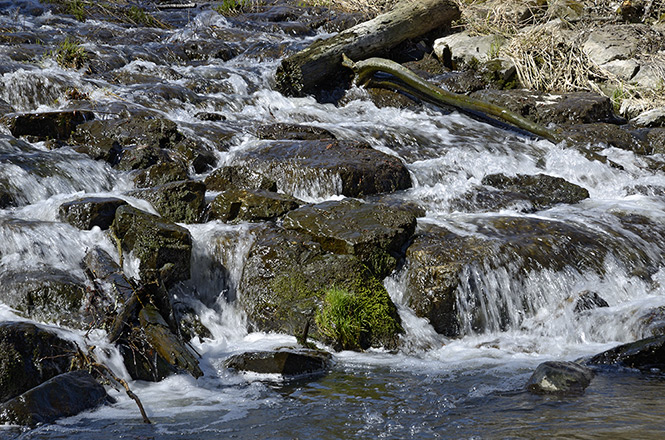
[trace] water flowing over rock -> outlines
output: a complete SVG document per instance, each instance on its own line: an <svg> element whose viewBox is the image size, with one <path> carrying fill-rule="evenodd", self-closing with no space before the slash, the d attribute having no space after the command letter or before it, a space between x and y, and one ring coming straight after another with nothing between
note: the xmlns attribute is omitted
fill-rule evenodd
<svg viewBox="0 0 665 440"><path fill-rule="evenodd" d="M305 188L315 195L328 196L341 194L351 198L406 189L411 186L411 180L407 169L399 159L376 150L364 143L351 141L321 140L313 141L272 141L237 158L244 167L257 171L278 183L278 190L299 197Z"/></svg>
<svg viewBox="0 0 665 440"><path fill-rule="evenodd" d="M265 190L275 192L277 191L277 185L275 181L268 178L264 175L250 168L242 166L224 166L213 171L206 177L205 182L207 189L213 191L223 191L239 189L254 190Z"/></svg>
<svg viewBox="0 0 665 440"><path fill-rule="evenodd" d="M171 286L176 282L190 279L190 262L192 241L190 233L185 229L169 221L130 206L122 206L117 209L115 219L110 230L119 241L123 250L139 259L139 273L143 282L149 282L155 280L160 280L167 286Z"/></svg>
<svg viewBox="0 0 665 440"><path fill-rule="evenodd" d="M39 270L4 273L0 277L0 301L24 313L30 318L43 321L53 321L78 328L85 328L86 324L81 309L86 298L87 288L83 281L65 271L49 268Z"/></svg>
<svg viewBox="0 0 665 440"><path fill-rule="evenodd" d="M581 395L590 383L594 375L593 371L587 367L573 362L544 362L538 366L528 381L526 385L527 390L534 394L571 395Z"/></svg>
<svg viewBox="0 0 665 440"><path fill-rule="evenodd" d="M108 401L108 396L103 386L96 381L88 371L79 370L56 376L49 380L15 398L0 405L0 420L4 423L34 427L39 424L50 423L58 419L75 415L83 411L93 409Z"/></svg>

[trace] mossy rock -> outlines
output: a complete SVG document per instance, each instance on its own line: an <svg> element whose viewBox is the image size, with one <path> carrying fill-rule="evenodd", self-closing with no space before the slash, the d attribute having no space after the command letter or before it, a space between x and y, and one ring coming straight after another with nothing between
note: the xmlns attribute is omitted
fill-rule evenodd
<svg viewBox="0 0 665 440"><path fill-rule="evenodd" d="M375 329L366 331L359 335L354 347L382 346L392 348L396 346L401 327L396 309L384 287L365 265L354 256L332 254L325 251L307 234L282 229L275 226L266 226L257 232L248 256L238 289L241 293L238 298L239 303L246 312L252 328L259 331L272 331L292 334L299 337L309 325L309 334L313 339L327 340L315 321L315 316L324 303L325 291L332 285L355 294L374 299L377 303L386 304L386 318L396 322L392 332Z"/></svg>
<svg viewBox="0 0 665 440"><path fill-rule="evenodd" d="M309 205L290 212L283 219L284 228L297 230L309 234L327 251L339 254L348 254L356 256L380 278L387 276L395 268L397 259L401 256L402 248L415 230L416 218L411 212L382 204L366 203L352 199L345 199L341 201L329 201L314 205Z"/></svg>
<svg viewBox="0 0 665 440"><path fill-rule="evenodd" d="M0 278L0 283L3 287L0 291L0 300L5 304L23 313L34 320L57 322L77 328L85 328L86 324L82 317L81 308L87 292L85 282L66 272L51 268L5 273Z"/></svg>
<svg viewBox="0 0 665 440"><path fill-rule="evenodd" d="M206 187L204 183L199 181L187 180L188 181L171 182L154 188L132 191L130 195L149 201L162 217L173 222L196 223L200 221L205 207L205 197Z"/></svg>
<svg viewBox="0 0 665 440"><path fill-rule="evenodd" d="M37 325L25 322L19 322L5 321L0 324L0 402L4 402L19 395L51 378L68 371L73 357L79 352L75 343L63 339L51 332L43 329Z"/></svg>
<svg viewBox="0 0 665 440"><path fill-rule="evenodd" d="M278 193L264 190L252 190L238 189L236 190L227 190L215 197L208 207L207 215L209 220L217 219L225 222L240 221L248 221L253 222L271 220L282 216L288 212L298 208L304 203L288 195Z"/></svg>
<svg viewBox="0 0 665 440"><path fill-rule="evenodd" d="M63 203L59 208L59 216L61 220L83 230L89 230L96 226L103 230L108 229L115 218L115 212L119 206L125 205L128 203L121 199L110 197L86 197Z"/></svg>
<svg viewBox="0 0 665 440"><path fill-rule="evenodd" d="M139 267L139 274L143 283L161 279L168 288L178 281L188 280L190 276L190 264L192 244L192 239L188 230L165 219L130 206L122 206L117 209L115 219L110 229L112 233L119 241L123 250L132 254L140 260Z"/></svg>
<svg viewBox="0 0 665 440"><path fill-rule="evenodd" d="M165 162L169 160L168 154L164 151L156 146L138 145L133 145L123 149L116 164L114 165L117 169L125 171L140 170L146 169L161 162Z"/></svg>
<svg viewBox="0 0 665 440"><path fill-rule="evenodd" d="M173 182L188 180L188 172L186 167L182 164L178 162L168 162L160 162L138 171L133 180L137 188L149 188L158 186Z"/></svg>

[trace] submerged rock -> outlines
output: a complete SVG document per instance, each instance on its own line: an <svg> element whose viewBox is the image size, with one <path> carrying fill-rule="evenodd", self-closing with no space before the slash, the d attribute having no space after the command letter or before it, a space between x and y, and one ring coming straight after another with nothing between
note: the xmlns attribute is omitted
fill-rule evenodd
<svg viewBox="0 0 665 440"><path fill-rule="evenodd" d="M104 230L108 229L114 220L117 208L128 203L121 199L110 197L86 197L67 202L62 204L59 209L59 216L61 220L70 224L80 229L89 230L96 226Z"/></svg>
<svg viewBox="0 0 665 440"><path fill-rule="evenodd" d="M624 344L594 356L586 363L590 365L617 365L649 371L653 369L657 369L661 371L665 371L665 336L660 335L639 340L635 342Z"/></svg>
<svg viewBox="0 0 665 440"><path fill-rule="evenodd" d="M283 224L285 228L299 231L309 234L327 251L339 254L355 255L381 278L387 276L396 266L396 259L402 255L402 248L415 230L416 218L411 212L382 204L366 203L353 199L345 199L341 201L329 201L314 205L305 206L290 212L284 217Z"/></svg>
<svg viewBox="0 0 665 440"><path fill-rule="evenodd" d="M280 217L289 212L299 207L304 203L288 195L264 190L252 190L238 189L236 190L227 190L215 197L208 207L207 215L209 220L217 219L225 222L238 221L249 221L253 222L271 220Z"/></svg>
<svg viewBox="0 0 665 440"><path fill-rule="evenodd" d="M574 313L579 313L597 308L609 307L609 305L597 292L589 291L584 291L580 293L578 298L575 303L574 308Z"/></svg>
<svg viewBox="0 0 665 440"><path fill-rule="evenodd" d="M331 132L325 129L317 127L302 125L279 123L280 124L263 125L258 128L256 134L259 139L283 140L311 140L332 139L336 138Z"/></svg>
<svg viewBox="0 0 665 440"><path fill-rule="evenodd" d="M124 251L131 253L140 260L139 267L139 274L144 284L154 280L161 280L168 287L179 281L187 280L190 276L190 264L192 244L192 239L188 230L169 221L127 205L117 208L115 219L110 229L120 243Z"/></svg>
<svg viewBox="0 0 665 440"><path fill-rule="evenodd" d="M103 386L96 381L88 371L79 370L56 376L47 381L0 405L0 422L8 424L34 427L39 424L50 423L58 419L75 415L83 411L93 409L108 401L109 397Z"/></svg>
<svg viewBox="0 0 665 440"><path fill-rule="evenodd" d="M29 270L18 272L7 272L0 276L0 301L5 304L16 309L32 319L43 321L59 322L63 324L77 328L84 328L87 324L82 318L81 308L86 296L87 288L83 281L67 272L52 268L46 268L38 270Z"/></svg>
<svg viewBox="0 0 665 440"><path fill-rule="evenodd" d="M518 175L514 177L508 176L504 174L493 174L485 176L482 180L482 184L491 186L501 190L517 193L526 197L531 203L534 210L539 210L546 209L558 203L574 204L589 197L588 190L579 186L566 181L562 178L542 174L532 175Z"/></svg>
<svg viewBox="0 0 665 440"><path fill-rule="evenodd" d="M264 374L278 374L285 376L322 375L332 366L332 357L329 353L317 350L305 349L295 349L284 348L273 351L265 351L247 352L231 356L223 363L227 368L239 371L246 371Z"/></svg>
<svg viewBox="0 0 665 440"><path fill-rule="evenodd" d="M539 365L527 382L526 389L530 392L536 394L571 395L581 395L590 383L594 375L593 371L589 368L574 362L559 362L549 361Z"/></svg>
<svg viewBox="0 0 665 440"><path fill-rule="evenodd" d="M410 176L404 164L396 157L388 155L372 148L368 144L351 141L325 140L311 140L307 141L272 141L264 146L248 152L237 159L245 167L261 173L279 183L279 190L297 197L299 192L313 188L317 195L344 195L348 197L358 197L406 189L411 186Z"/></svg>
<svg viewBox="0 0 665 440"><path fill-rule="evenodd" d="M205 207L205 197L206 187L204 183L199 181L188 180L186 181L172 182L153 188L135 191L129 193L133 196L149 201L152 205L163 218L175 222L192 223L196 223L200 221Z"/></svg>
<svg viewBox="0 0 665 440"><path fill-rule="evenodd" d="M69 370L73 358L79 352L76 343L62 339L54 333L46 330L34 324L23 322L4 321L0 325L0 402L7 401L52 378Z"/></svg>

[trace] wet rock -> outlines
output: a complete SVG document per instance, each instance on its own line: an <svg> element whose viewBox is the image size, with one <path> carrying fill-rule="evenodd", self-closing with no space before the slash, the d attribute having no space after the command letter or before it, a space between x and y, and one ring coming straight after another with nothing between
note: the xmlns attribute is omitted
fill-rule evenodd
<svg viewBox="0 0 665 440"><path fill-rule="evenodd" d="M122 206L117 209L115 219L110 229L121 245L122 249L140 260L139 267L139 274L144 284L156 279L163 281L168 288L178 281L189 279L192 242L191 234L184 228L174 223L130 206Z"/></svg>
<svg viewBox="0 0 665 440"><path fill-rule="evenodd" d="M167 362L147 340L147 337L143 329L136 325L121 339L117 341L117 346L123 358L123 362L131 378L135 380L140 380L152 382L158 382L169 376L179 372L177 368Z"/></svg>
<svg viewBox="0 0 665 440"><path fill-rule="evenodd" d="M238 189L277 191L277 185L275 181L267 177L263 174L255 171L250 168L241 166L224 166L213 171L206 177L205 182L207 189L211 191L224 191Z"/></svg>
<svg viewBox="0 0 665 440"><path fill-rule="evenodd" d="M155 146L150 146L139 145L128 147L123 149L115 166L120 170L128 171L135 170L143 170L161 162L169 160L168 153Z"/></svg>
<svg viewBox="0 0 665 440"><path fill-rule="evenodd" d="M594 375L593 371L589 368L574 362L559 362L549 361L539 365L527 382L526 388L530 393L550 395L581 395L590 383Z"/></svg>
<svg viewBox="0 0 665 440"><path fill-rule="evenodd" d="M470 94L475 98L505 107L510 110L539 123L572 124L601 122L616 123L621 120L614 114L612 104L609 98L601 95L589 92L573 92L565 94L557 95L521 90L481 90Z"/></svg>
<svg viewBox="0 0 665 440"><path fill-rule="evenodd" d="M59 322L77 328L83 328L87 325L82 319L82 314L80 310L86 296L87 289L83 281L68 273L57 269L49 268L38 270L29 270L18 272L5 272L0 278L0 300L5 304L16 309L32 319L43 321Z"/></svg>
<svg viewBox="0 0 665 440"><path fill-rule="evenodd" d="M293 349L284 348L274 351L265 351L247 352L234 355L227 359L224 364L227 368L239 371L246 371L263 374L277 374L288 377L293 376L320 375L325 374L328 369L332 366L332 357L329 353L317 350L301 349Z"/></svg>
<svg viewBox="0 0 665 440"><path fill-rule="evenodd" d="M571 183L561 178L542 174L532 175L518 175L514 177L507 176L503 174L486 175L482 180L481 184L491 186L501 190L517 193L525 196L531 203L534 210L543 210L560 203L573 204L577 203L589 197L589 193L586 189Z"/></svg>
<svg viewBox="0 0 665 440"><path fill-rule="evenodd" d="M665 370L665 336L660 335L639 340L635 342L624 344L594 356L587 363L590 365L616 365L648 371L654 369Z"/></svg>
<svg viewBox="0 0 665 440"><path fill-rule="evenodd" d="M46 112L42 113L30 113L5 116L2 121L9 129L13 136L17 137L22 136L31 136L39 140L53 139L64 140L68 139L78 125L95 118L94 113L87 111L73 110L75 111Z"/></svg>
<svg viewBox="0 0 665 440"><path fill-rule="evenodd" d="M15 398L0 405L0 422L15 425L34 427L40 424L50 423L58 419L75 415L83 411L93 409L108 401L109 397L103 386L96 381L88 371L79 370L56 376Z"/></svg>
<svg viewBox="0 0 665 440"><path fill-rule="evenodd" d="M238 221L248 221L253 222L271 220L282 216L288 212L298 208L304 203L290 196L265 190L254 190L238 189L225 191L218 195L210 204L208 208L207 215L209 220L217 219L225 222Z"/></svg>
<svg viewBox="0 0 665 440"><path fill-rule="evenodd" d="M259 139L281 140L312 140L335 139L335 136L328 130L321 128L310 126L280 123L280 124L263 125L258 128L256 134Z"/></svg>
<svg viewBox="0 0 665 440"><path fill-rule="evenodd" d="M85 154L96 160L103 160L113 165L118 161L122 152L122 145L113 137L114 127L107 121L95 120L80 124L71 135L70 140L75 146L75 150L80 153Z"/></svg>
<svg viewBox="0 0 665 440"><path fill-rule="evenodd" d="M104 230L109 228L115 217L115 212L119 206L128 204L124 200L111 197L86 197L69 202L63 203L59 208L59 216L61 221L66 222L80 229L89 230L96 226Z"/></svg>
<svg viewBox="0 0 665 440"><path fill-rule="evenodd" d="M139 171L133 178L136 187L141 188L147 188L159 186L168 183L187 180L189 176L186 167L180 163L176 162L160 162Z"/></svg>
<svg viewBox="0 0 665 440"><path fill-rule="evenodd" d="M397 259L401 254L404 245L414 232L416 224L416 218L412 213L384 205L363 202L353 199L346 199L341 201L329 201L314 205L309 205L290 212L283 218L283 224L286 229L293 229L310 235L327 251L335 253L355 255L382 279L395 269Z"/></svg>
<svg viewBox="0 0 665 440"><path fill-rule="evenodd" d="M649 154L649 149L648 142L642 141L624 126L620 126L608 123L591 123L587 124L575 124L565 128L560 136L567 141L570 145L577 146L590 145L592 146L605 145L629 151L633 151L639 154Z"/></svg>
<svg viewBox="0 0 665 440"><path fill-rule="evenodd" d="M315 319L324 302L327 290L333 286L370 301L381 314L380 322L369 325L349 343L349 349L365 349L371 346L378 347L395 348L402 330L397 310L381 282L356 258L350 255L338 255L325 252L309 235L273 226L263 228L258 231L250 249L238 288L243 294L238 298L240 305L246 312L252 328L259 331L273 331L301 336L305 328L309 326L309 334L313 339L326 340Z"/></svg>
<svg viewBox="0 0 665 440"><path fill-rule="evenodd" d="M226 42L214 40L205 40L190 40L186 42L183 48L184 52L190 60L197 60L220 59L223 61L227 61L237 56L240 52L239 48Z"/></svg>
<svg viewBox="0 0 665 440"><path fill-rule="evenodd" d="M9 207L17 206L17 201L15 195L16 190L11 187L8 180L5 178L0 178L0 209L3 209Z"/></svg>
<svg viewBox="0 0 665 440"><path fill-rule="evenodd" d="M491 324L490 330L504 330L513 325L514 299L499 298L492 306L497 310L496 323L489 323L480 300L484 272L500 269L508 271L511 279L520 279L531 271L548 270L559 271L566 267L581 271L591 270L602 272L603 259L607 252L607 245L599 234L575 225L535 218L498 216L486 218L479 218L473 221L476 233L472 235L461 235L437 226L421 226L406 252L408 269L406 281L406 300L417 316L427 318L437 332L450 337L456 337L467 331L486 331ZM463 317L458 309L460 288L464 287L468 307Z"/></svg>
<svg viewBox="0 0 665 440"><path fill-rule="evenodd" d="M189 181L173 182L169 183L153 188L135 191L129 193L133 196L149 201L152 205L163 218L174 222L195 223L200 221L205 205L205 195L206 187L203 182L188 180Z"/></svg>
<svg viewBox="0 0 665 440"><path fill-rule="evenodd" d="M320 195L333 195L340 194L350 197L355 197L406 189L411 186L410 176L404 164L397 158L378 151L364 143L349 141L324 140L312 141L276 141L267 143L262 147L246 153L237 159L246 167L259 172L279 183L279 189L296 197L303 188L319 188Z"/></svg>
<svg viewBox="0 0 665 440"><path fill-rule="evenodd" d="M185 139L177 144L172 150L180 157L197 173L203 173L213 168L217 162L217 158L214 152L204 145L198 142L193 141L189 139ZM221 135L222 139L214 137L214 143L220 150L224 150L224 145L233 137L233 133L227 133Z"/></svg>
<svg viewBox="0 0 665 440"><path fill-rule="evenodd" d="M592 310L596 308L609 307L609 305L597 292L589 291L584 291L579 294L579 298L575 301L574 310L575 313L580 313L584 311Z"/></svg>
<svg viewBox="0 0 665 440"><path fill-rule="evenodd" d="M19 322L5 321L0 324L0 402L5 402L50 379L69 370L72 359L77 353L78 348L75 343L63 339L51 332L43 329L37 325L25 322Z"/></svg>
<svg viewBox="0 0 665 440"><path fill-rule="evenodd" d="M174 303L174 310L179 326L179 332L182 336L184 341L189 341L195 338L204 339L204 338L211 339L213 338L211 331L203 324L197 312L194 308L182 303Z"/></svg>
<svg viewBox="0 0 665 440"><path fill-rule="evenodd" d="M8 103L0 98L0 118L9 113L13 113L15 111L13 107Z"/></svg>
<svg viewBox="0 0 665 440"><path fill-rule="evenodd" d="M642 338L665 335L665 306L661 306L650 309L639 318L637 327L638 333Z"/></svg>

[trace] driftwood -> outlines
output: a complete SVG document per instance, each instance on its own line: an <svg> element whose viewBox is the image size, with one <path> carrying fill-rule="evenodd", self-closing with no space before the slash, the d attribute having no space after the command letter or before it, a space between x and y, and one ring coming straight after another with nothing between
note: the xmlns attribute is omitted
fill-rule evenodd
<svg viewBox="0 0 665 440"><path fill-rule="evenodd" d="M440 88L424 80L410 70L399 64L390 60L379 58L372 58L357 62L353 61L343 54L343 65L353 70L356 75L356 84L372 87L386 88L401 91L435 105L442 106L451 106L467 112L489 115L511 124L521 129L556 143L561 141L555 133L536 123L502 107L463 95L456 94ZM376 78L375 74L380 72L391 75L387 77Z"/></svg>
<svg viewBox="0 0 665 440"><path fill-rule="evenodd" d="M452 22L461 16L454 0L402 0L392 10L373 19L350 28L328 39L317 41L305 49L283 60L276 73L276 85L278 90L286 95L297 96L304 96L312 93L322 86L328 85L344 74L341 67L342 53L356 59L362 59L383 54L406 40L419 37L435 29L448 27Z"/></svg>

